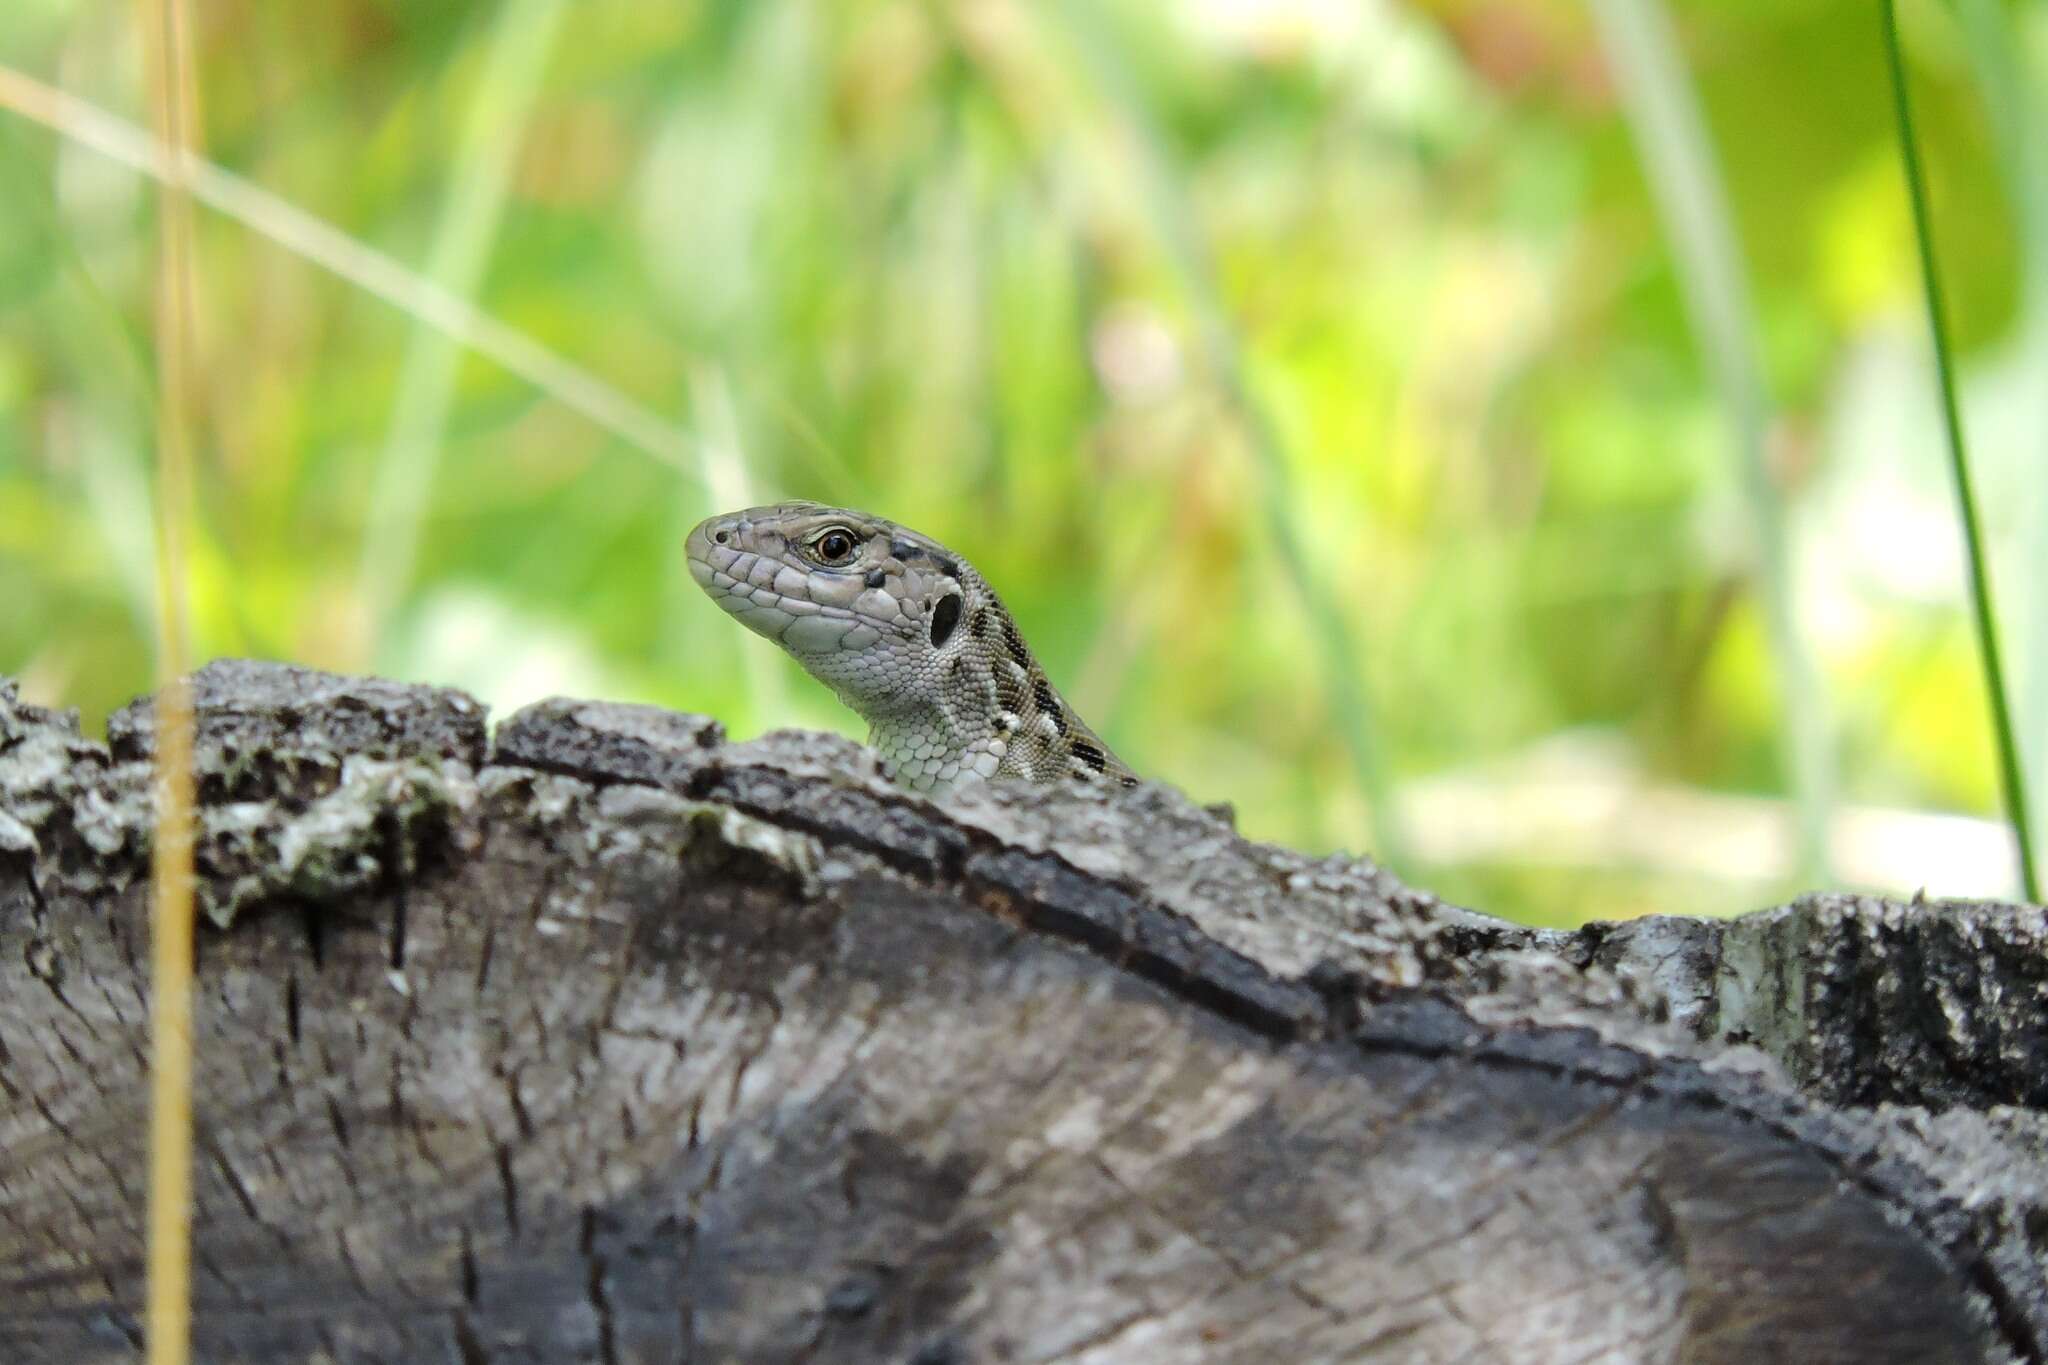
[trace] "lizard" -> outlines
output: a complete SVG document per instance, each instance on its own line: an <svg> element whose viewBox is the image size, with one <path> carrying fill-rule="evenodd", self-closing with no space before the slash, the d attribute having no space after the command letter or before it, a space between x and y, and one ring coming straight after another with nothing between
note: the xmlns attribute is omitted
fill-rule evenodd
<svg viewBox="0 0 2048 1365"><path fill-rule="evenodd" d="M775 642L870 725L869 741L891 780L932 796L990 777L1017 777L1045 784L1073 779L1129 787L1140 779L1061 698L992 587L968 561L926 536L880 517L812 502L790 501L713 516L698 524L686 538L686 556L693 578L716 603L749 629Z"/></svg>

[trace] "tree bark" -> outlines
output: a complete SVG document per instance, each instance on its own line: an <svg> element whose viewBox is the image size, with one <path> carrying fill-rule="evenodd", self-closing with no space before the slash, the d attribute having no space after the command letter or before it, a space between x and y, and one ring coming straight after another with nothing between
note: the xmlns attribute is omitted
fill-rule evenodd
<svg viewBox="0 0 2048 1365"><path fill-rule="evenodd" d="M1363 861L1258 846L1172 792L990 787L939 806L886 784L856 745L810 733L728 744L714 722L631 705L543 702L487 733L481 706L456 692L227 662L198 674L202 897L213 925L199 943L194 1359L209 1362L1207 1361L2048 1362L2042 1175L2044 924L2037 908L1816 899L1725 924L1667 919L1536 932L1438 903ZM0 706L0 1360L94 1362L139 1358L146 1121L148 705L118 714L103 747L3 687Z"/></svg>

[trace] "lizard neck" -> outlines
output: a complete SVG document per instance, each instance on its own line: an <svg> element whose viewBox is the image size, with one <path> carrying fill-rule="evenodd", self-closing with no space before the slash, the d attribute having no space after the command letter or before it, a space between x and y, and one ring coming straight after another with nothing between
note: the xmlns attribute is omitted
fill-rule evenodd
<svg viewBox="0 0 2048 1365"><path fill-rule="evenodd" d="M1002 757L1001 747L991 743L994 737L988 718L935 702L908 706L865 716L870 725L869 746L877 751L890 778L919 791L943 793L961 781L988 778L998 772Z"/></svg>

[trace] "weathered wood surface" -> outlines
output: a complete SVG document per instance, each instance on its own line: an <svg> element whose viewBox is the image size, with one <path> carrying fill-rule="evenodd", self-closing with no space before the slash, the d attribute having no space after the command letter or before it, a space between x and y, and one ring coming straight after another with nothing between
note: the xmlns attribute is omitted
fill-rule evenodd
<svg viewBox="0 0 2048 1365"><path fill-rule="evenodd" d="M218 924L200 942L196 1358L205 1362L1148 1361L2048 1361L2041 1183L2043 920L2034 909L1817 900L1724 926L1667 920L1540 934L1441 905L1365 864L1256 846L1170 792L991 791L945 812L882 783L851 744L810 734L728 745L711 722L621 705L549 703L506 721L490 746L480 708L457 693L231 663L200 675L205 894ZM106 748L0 690L0 1361L138 1359L146 1085L146 707L117 716Z"/></svg>

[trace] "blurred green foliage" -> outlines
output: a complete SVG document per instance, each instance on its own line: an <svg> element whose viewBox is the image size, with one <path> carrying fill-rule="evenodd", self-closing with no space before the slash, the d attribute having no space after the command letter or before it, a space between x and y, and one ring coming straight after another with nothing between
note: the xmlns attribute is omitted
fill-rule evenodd
<svg viewBox="0 0 2048 1365"><path fill-rule="evenodd" d="M1806 726L1827 764L1834 821L1888 806L1992 814L1997 800L1874 9L1812 0L1693 0L1668 14L1683 66L1651 87L1700 110L1722 215L1746 259L1766 493L1785 519L1786 574L1768 583L1739 440L1697 328L1697 294L1645 173L1659 149L1624 100L1605 11L1561 0L1026 2L1019 0L511 0L492 6L345 0L307 7L196 0L206 156L524 333L670 424L684 459L664 459L444 336L424 301L394 308L278 246L258 214L200 216L200 507L193 569L197 649L464 685L502 708L554 691L636 698L720 715L740 735L790 723L859 731L825 692L699 597L680 559L684 532L710 510L792 494L854 504L916 526L971 557L998 586L1071 699L1137 768L1238 808L1245 832L1314 849L1384 849L1399 810L1409 879L1492 910L1555 923L1652 910L1741 910L1792 890L1787 726ZM16 111L0 118L0 670L93 721L149 684L152 187L133 171ZM2048 474L2048 262L2026 217L2048 5L1908 3L1908 53L2030 753L2048 757ZM109 0L15 0L0 19L0 64L144 125L132 7ZM1819 717L1789 718L1766 604L1781 590L1818 681ZM1765 812L1763 845L1729 836L1753 809ZM1931 890L1956 860L1931 845Z"/></svg>

